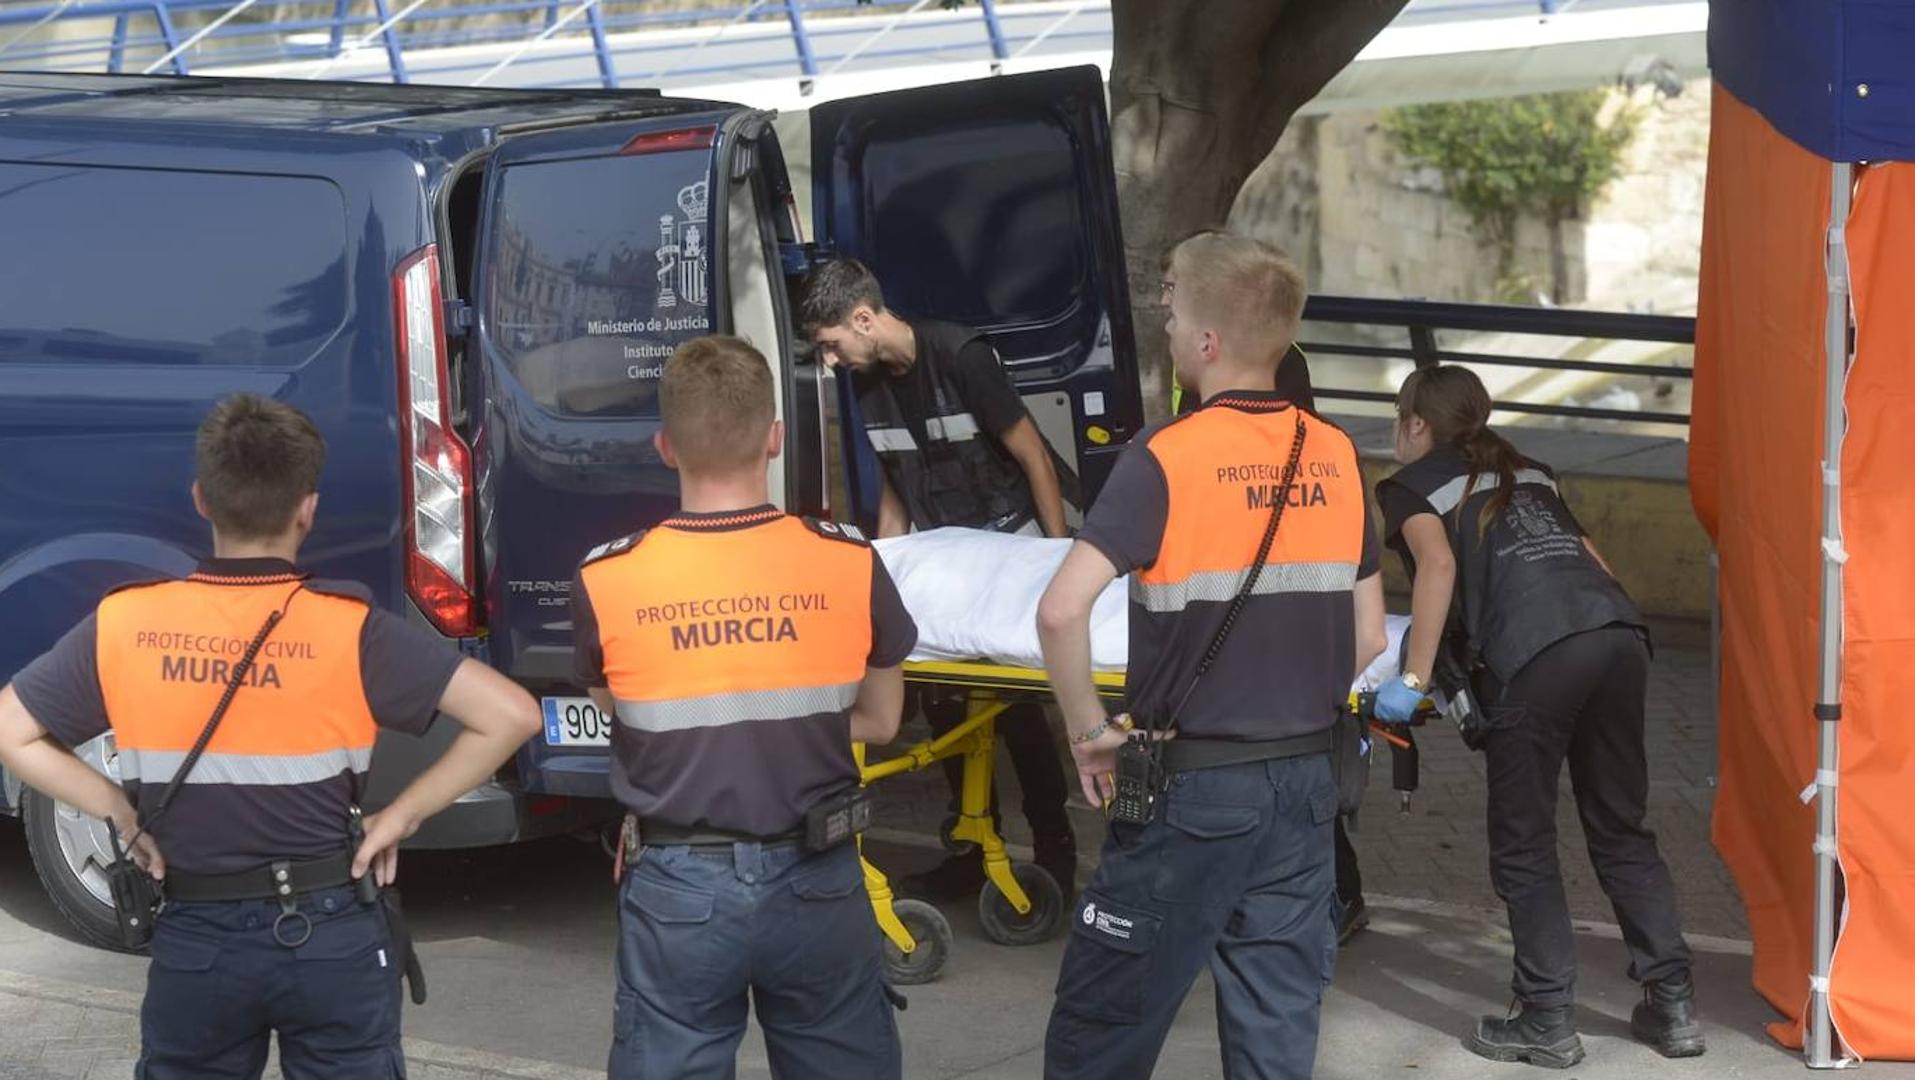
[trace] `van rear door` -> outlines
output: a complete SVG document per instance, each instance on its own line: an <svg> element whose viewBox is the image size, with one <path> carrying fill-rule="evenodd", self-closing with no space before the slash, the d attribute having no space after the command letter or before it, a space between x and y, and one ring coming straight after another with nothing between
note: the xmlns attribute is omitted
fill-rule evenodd
<svg viewBox="0 0 1915 1080"><path fill-rule="evenodd" d="M1083 480L1085 502L1103 483L1118 451L1143 422L1103 81L1097 68L1087 66L913 89L824 103L810 112L813 209L816 230L826 247L866 262L883 284L888 304L909 315L947 320L985 331L1013 376L1040 430ZM860 431L848 423L845 433L848 487L861 517L875 516L876 461ZM847 414L856 403L842 394Z"/></svg>
<svg viewBox="0 0 1915 1080"><path fill-rule="evenodd" d="M658 386L665 360L677 345L697 336L730 328L719 276L725 272L722 219L712 197L739 114L733 110L564 128L506 137L487 166L483 190L468 366L480 560L492 663L542 697L548 726L520 755L521 778L529 791L604 796L610 718L599 715L573 681L569 589L578 562L592 545L649 527L677 509L677 483L652 446L659 425ZM774 477L774 500L783 501L782 477Z"/></svg>

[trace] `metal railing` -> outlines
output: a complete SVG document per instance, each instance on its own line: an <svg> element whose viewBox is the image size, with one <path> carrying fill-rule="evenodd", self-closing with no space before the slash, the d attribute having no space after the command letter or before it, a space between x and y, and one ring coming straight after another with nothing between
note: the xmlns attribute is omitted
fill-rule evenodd
<svg viewBox="0 0 1915 1080"><path fill-rule="evenodd" d="M1673 380L1693 380L1693 368L1676 364L1606 362L1567 355L1545 356L1460 350L1442 347L1440 332L1499 333L1558 338L1580 342L1635 342L1694 347L1695 319L1691 317L1495 305L1376 299L1339 296L1312 296L1304 312L1305 331L1333 326L1358 327L1367 338L1380 328L1393 336L1400 331L1404 345L1379 345L1327 340L1298 342L1307 355L1410 361L1420 368L1442 363ZM1515 400L1499 395L1495 408L1500 411L1573 419L1646 423L1686 427L1690 418L1687 412L1609 408ZM1316 398L1388 404L1395 402L1395 393L1320 386L1313 387ZM1327 365L1313 364L1313 375L1332 372Z"/></svg>
<svg viewBox="0 0 1915 1080"><path fill-rule="evenodd" d="M370 49L383 59L376 72L357 71L352 77L394 81L483 82L533 51L538 62L573 61L590 74L534 85L619 87L622 78L656 79L666 75L791 75L805 85L855 60L949 57L950 43L885 43L895 29L919 13L962 22L975 20L981 34L970 46L998 66L1038 47L1076 40L1086 49L1110 47L1107 26L1083 27L1086 17L1108 20L1109 0L1040 4L971 0L948 12L933 0L766 0L693 10L651 11L643 0L206 0L59 0L40 4L0 6L0 69L190 73L211 66L314 63L313 78ZM1412 0L1407 11L1431 16L1553 13L1560 0ZM781 42L774 56L700 65L698 54L742 25L757 25L760 40ZM523 44L506 59L421 57L416 54L473 46L509 47ZM710 33L645 41L645 32L702 29ZM881 17L878 27L831 18L850 14ZM783 24L776 37L763 35L765 24ZM98 32L79 32L74 23L99 25Z"/></svg>

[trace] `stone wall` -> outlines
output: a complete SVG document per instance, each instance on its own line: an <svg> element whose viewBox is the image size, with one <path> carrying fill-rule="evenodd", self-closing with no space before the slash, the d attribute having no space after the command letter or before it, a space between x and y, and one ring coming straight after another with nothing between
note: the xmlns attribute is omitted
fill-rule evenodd
<svg viewBox="0 0 1915 1080"><path fill-rule="evenodd" d="M1334 294L1488 302L1534 302L1550 283L1550 236L1543 220L1528 217L1518 224L1511 280L1498 280L1496 252L1478 238L1469 215L1448 200L1437 172L1398 157L1375 113L1341 113L1298 120L1245 186L1231 214L1231 224L1277 243L1302 261L1315 291ZM1563 227L1569 304L1603 309L1693 312L1699 257L1703 180L1707 151L1709 85L1698 80L1670 99L1644 87L1629 96L1641 117L1621 179L1612 184L1584 219Z"/></svg>

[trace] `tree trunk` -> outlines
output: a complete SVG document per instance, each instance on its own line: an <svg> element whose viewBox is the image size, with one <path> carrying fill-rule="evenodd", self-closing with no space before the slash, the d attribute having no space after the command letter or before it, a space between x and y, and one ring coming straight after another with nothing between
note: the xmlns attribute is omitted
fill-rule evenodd
<svg viewBox="0 0 1915 1080"><path fill-rule="evenodd" d="M1111 83L1115 166L1146 415L1157 418L1168 410L1170 371L1159 292L1160 258L1168 247L1196 230L1223 226L1242 183L1270 152L1295 111L1320 91L1401 8L1406 0L1112 0L1114 56Z"/></svg>

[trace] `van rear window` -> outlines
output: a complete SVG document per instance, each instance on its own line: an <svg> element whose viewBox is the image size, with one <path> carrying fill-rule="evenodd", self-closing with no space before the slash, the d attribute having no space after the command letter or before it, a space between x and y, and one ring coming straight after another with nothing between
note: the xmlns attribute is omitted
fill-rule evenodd
<svg viewBox="0 0 1915 1080"><path fill-rule="evenodd" d="M1088 288L1090 226L1075 186L1081 181L1069 130L1054 124L996 119L973 127L923 132L889 131L871 142L862 162L875 264L883 268L886 299L906 312L932 312L969 326L1046 322L1065 314Z"/></svg>
<svg viewBox="0 0 1915 1080"><path fill-rule="evenodd" d="M292 369L312 357L343 326L349 306L345 206L339 190L317 178L0 162L0 362L133 365L226 365Z"/></svg>
<svg viewBox="0 0 1915 1080"><path fill-rule="evenodd" d="M500 176L481 284L487 338L534 401L563 416L657 417L657 382L674 347L711 330L708 195L709 153L703 150L632 157L585 158L509 165Z"/></svg>

